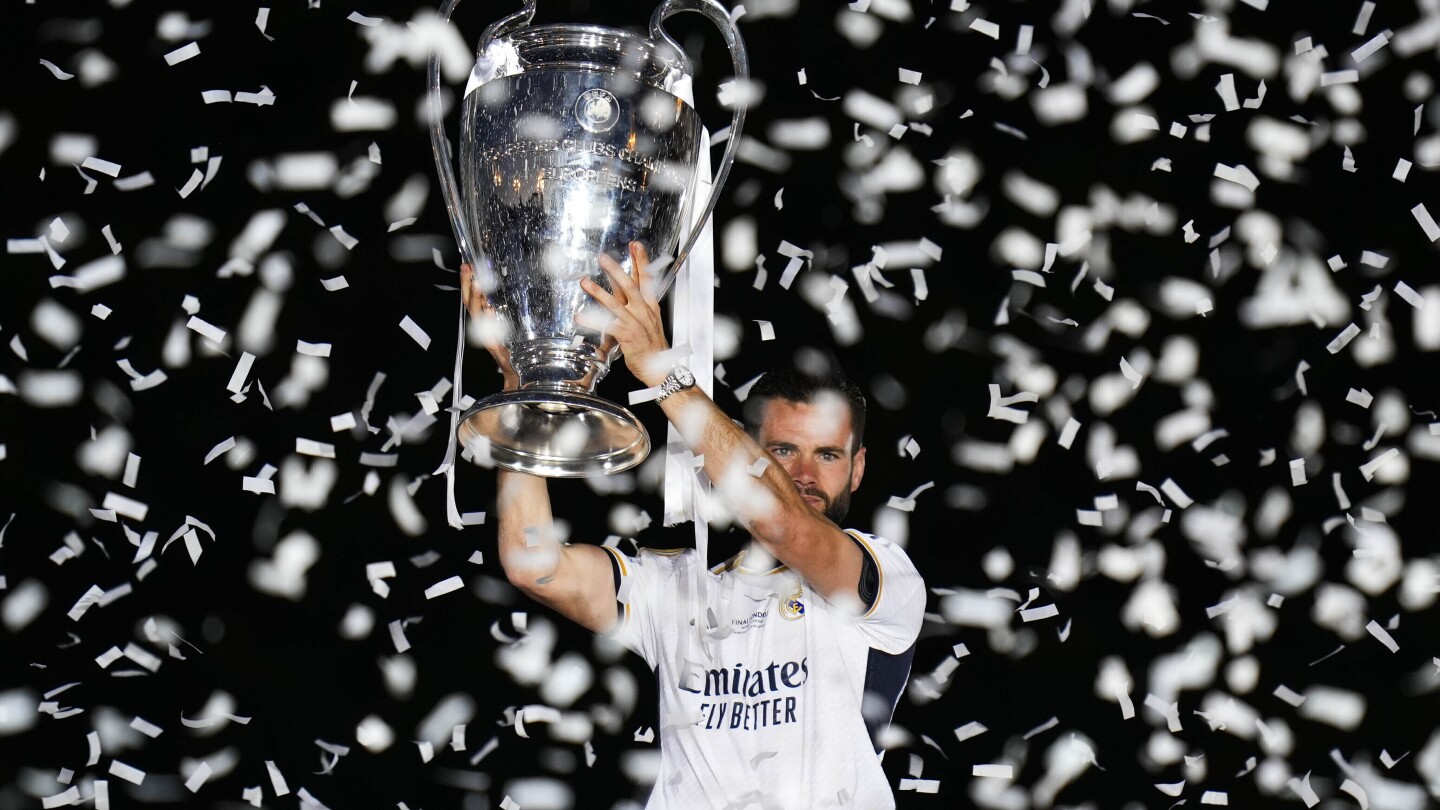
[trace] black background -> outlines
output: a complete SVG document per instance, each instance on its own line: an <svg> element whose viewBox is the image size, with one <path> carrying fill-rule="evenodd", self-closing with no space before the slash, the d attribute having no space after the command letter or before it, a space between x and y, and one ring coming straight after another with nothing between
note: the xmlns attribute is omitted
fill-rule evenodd
<svg viewBox="0 0 1440 810"><path fill-rule="evenodd" d="M1098 3L1075 33L1058 25L1059 3L993 1L958 11L921 1L877 3L863 15L879 36L864 48L841 34L843 3L754 3L740 23L764 97L751 109L746 135L769 144L776 122L818 116L829 124L827 147L789 152L786 171L737 162L717 213L717 227L751 216L770 281L756 291L754 264L718 270L717 311L742 327L738 352L722 361L732 386L797 355L831 354L871 393L868 476L849 523L881 532L898 525L931 590L1003 588L1059 606L1058 618L1008 625L1022 646L943 620L944 593L933 593L913 675L928 675L962 642L970 649L935 700L913 685L894 715L899 736L883 762L894 784L919 775L936 793L898 792L902 807L998 806L972 764L1014 763L1009 807L1031 806L1051 748L1083 734L1098 762L1058 795L1064 806L1170 807L1154 784L1187 781L1182 799L1225 790L1233 807L1296 801L1246 770L1248 757L1302 776L1329 802L1347 776L1367 788L1373 806L1421 806L1435 768L1415 752L1388 770L1377 757L1421 751L1433 729L1436 637L1431 611L1402 608L1398 584L1360 598L1360 620L1385 624L1401 647L1394 655L1367 633L1343 638L1314 619L1317 589L1306 586L1272 610L1277 630L1254 648L1259 682L1245 694L1214 672L1178 695L1182 746L1197 764L1153 764L1144 748L1166 723L1142 705L1159 661L1226 632L1205 610L1242 590L1263 603L1274 589L1250 558L1228 574L1208 564L1180 515L1153 531L1181 621L1158 639L1122 625L1119 614L1136 586L1097 572L1101 547L1139 545L1135 517L1157 511L1135 482L1177 481L1197 505L1231 514L1245 536L1240 552L1318 548L1323 582L1344 584L1360 530L1325 523L1341 515L1329 478L1339 472L1357 521L1362 505L1381 510L1404 561L1434 560L1435 361L1415 339L1416 311L1391 291L1399 279L1436 301L1434 251L1409 209L1440 202L1423 164L1401 184L1390 173L1434 128L1430 91L1436 51L1371 56L1355 86L1294 95L1295 41L1306 35L1329 49L1324 70L1353 68L1349 53L1376 33L1418 23L1410 4L1380 3L1364 35L1352 33L1359 2ZM638 729L655 726L654 691L638 658L607 659L588 637L511 592L495 562L493 522L456 533L445 526L443 481L425 478L413 499L429 526L410 537L391 515L389 492L432 473L445 452L443 423L402 447L371 496L359 453L380 451L388 418L418 411L415 395L451 373L456 257L420 116L424 70L402 59L375 72L357 11L399 28L429 7L396 2L368 8L287 1L273 5L264 38L249 4L10 3L0 25L11 142L0 151L0 229L8 240L38 237L60 216L71 230L59 272L41 254L0 253L1 492L0 605L38 586L47 604L32 622L0 625L0 692L29 714L54 687L77 684L54 699L85 712L0 737L0 807L37 807L67 767L86 797L115 757L150 774L140 789L109 776L113 805L239 806L242 788L263 784L267 806L291 806L300 787L330 807L496 807L518 779L553 778L568 785L575 807L611 807L648 793L620 772ZM540 726L525 740L504 722L506 709L543 701L495 662L516 610L559 631L553 656L576 650L594 661L596 685L570 708L585 715L611 702L602 673L622 669L642 685L636 710L592 737L596 763ZM1279 264L1341 256L1348 267L1324 278L1346 302L1340 315L1256 330L1238 316L1267 267L1237 227L1221 249L1231 266L1218 278L1210 272L1211 237L1258 211L1280 223ZM1089 246L1056 262L1043 290L1015 280L998 243L1007 228L1057 242L1055 218L1027 212L1003 190L1012 170L1052 186L1064 207L1159 202L1173 223L1149 229L1097 222ZM217 274L253 212L277 208L286 222L270 249L293 268L272 341L248 377L266 387L236 404L225 389L239 354L235 332L261 276ZM958 462L970 442L1008 443L1019 426L987 416L992 382L1007 396L1027 389L1005 356L1017 344L1057 383L1027 409L1045 437L1034 459L991 473ZM296 436L336 444L335 483L319 510L241 491L241 479L294 455ZM191 514L216 530L196 565L177 541L142 581L121 527L89 515L112 490L142 500L162 543ZM341 168L366 159L373 142L383 160L362 192L265 190L250 178L253 165L291 152L332 152ZM1254 98L1260 77L1217 62L1186 71L1182 54L1222 30L1272 49L1281 63L1259 108L1225 111L1215 84L1232 72L1240 98ZM1170 384L1149 377L1115 414L1094 414L1086 393L1120 368L1187 336L1200 347L1194 378ZM920 71L935 106L898 140L854 122L838 98L857 89L889 101L908 91L896 69ZM867 304L852 273L880 245L926 238L944 249L918 302L907 267L886 266L888 307ZM660 514L659 499L640 476L630 492L600 494L575 481L554 487L574 540L600 542L616 500ZM321 548L298 602L256 592L247 571L293 531L309 532ZM1183 122L1188 134L1122 143L1113 125L1131 114L1109 98L1112 83L1141 61L1155 66L1160 83L1142 103L1163 129ZM123 193L101 174L95 191L49 148L56 133L92 133L99 157L154 175L154 186ZM1367 699L1364 721L1349 733L1301 716L1271 693L1278 685L1353 689ZM729 71L721 41L696 14L672 26L696 61L701 113L713 130L727 118L712 89ZM1253 732L1230 734L1194 714L1210 692L1242 701L1294 735L1293 751L1268 751ZM939 218L941 162L963 150L984 167L969 197L988 208L974 227L950 227ZM1258 118L1292 119L1313 145L1288 179L1268 175L1247 131ZM1208 385L1210 424L1230 431L1204 451L1157 446L1155 425L1198 393ZM413 744L421 718L452 694L474 701L464 753L441 746L426 764ZM868 136L873 154L904 151L924 178L906 190L861 190L845 156ZM93 433L118 424L143 462L133 490L76 462ZM153 674L123 660L102 671L93 660L112 646L143 645L147 618L164 617L187 642ZM332 343L325 382L302 403L274 404L298 340ZM107 223L124 246L126 278L90 293L51 287L50 278L110 253L99 229ZM537 22L590 22L639 29L653 8L646 3L541 3ZM844 278L864 339L844 345L802 287ZM219 354L188 332L189 358L167 366L163 348L192 294L204 319L232 333ZM112 746L88 769L86 735L103 719L139 716L167 729L158 739ZM1039 63L1051 84L1077 83L1089 106L1081 120L1049 126L1035 116ZM75 403L41 408L15 393L31 371L63 365L84 385ZM396 125L375 131L337 132L329 111L353 92L393 103ZM1100 422L1137 454L1138 472L1099 479L1086 451ZM74 355L37 334L31 314L45 298L75 313L84 327ZM405 618L416 682L408 696L386 690L379 661L397 656L385 626ZM1249 166L1262 181L1248 211L1215 203L1215 164ZM1205 284L1215 309L1208 317L1172 316L1159 304L1164 278ZM1393 358L1368 366L1353 355L1372 328L1360 300L1378 284ZM417 223L389 234L384 204L415 174L431 180ZM1098 665L1114 655L1133 676L1134 719L1094 693ZM1327 431L1292 488L1293 432L1302 407L1318 407ZM1146 328L1089 348L1081 337L1127 302L1149 314ZM1069 533L1084 549L1084 574L1072 589L1046 578L1054 544ZM461 510L493 509L493 473L470 466L458 471ZM251 722L197 731L182 726L220 692ZM177 216L209 224L199 246L154 260ZM367 431L330 432L329 417L360 408L376 372L384 373ZM40 58L75 74L87 49L114 62L112 81L57 80ZM65 614L92 584L109 590L129 581L135 592L72 622ZM782 239L816 254L789 291L778 287ZM197 146L224 160L209 186L181 199ZM1277 488L1294 510L1271 537L1258 531L1258 505ZM394 730L395 745L373 753L356 743L356 725L373 714ZM467 41L509 7L471 1L456 16ZM1409 469L1368 482L1357 468L1388 447L1399 447ZM357 602L374 611L374 631L359 641L339 637L340 618ZM203 104L203 90L259 91L274 91L274 105ZM201 463L212 446L233 435L254 446L249 460ZM1076 511L1113 492L1121 503L1100 528L1078 525ZM470 353L465 390L478 398L497 386L478 351ZM161 16L177 11L209 27L169 41L159 34ZM169 375L156 389L134 392L117 359ZM292 206L301 202L360 241L349 251ZM388 599L370 591L365 564L395 561ZM1014 559L1013 571L989 578L980 561L997 547ZM217 771L197 795L180 785L201 758ZM1404 405L1372 451L1382 396ZM634 537L641 545L672 546L686 538L653 526ZM1325 346L1352 320L1367 332L1337 355ZM352 750L323 776L317 738ZM426 601L425 587L459 574L469 589ZM1363 126L1350 173L1336 131ZM48 559L73 531L85 552L59 566ZM618 401L636 382L618 368L600 390ZM397 327L408 314L433 338L424 351ZM1378 774L1421 804L1382 803ZM1069 414L1084 425L1070 451L1055 442ZM202 54L171 67L162 56L194 39ZM1035 26L1030 60L1014 54L1018 25ZM274 797L265 761L285 772L292 795ZM885 505L932 480L908 515ZM1369 413L1344 400L1352 387L1378 396ZM1019 76L1016 98L993 91L1000 72ZM960 743L952 730L972 720L990 731ZM977 17L1000 25L998 41L969 27ZM656 409L639 407L653 435L664 435ZM1359 263L1366 249L1390 257L1384 269ZM350 288L328 293L319 280L344 274ZM469 758L494 736L500 746L475 766ZM1095 276L1116 290L1110 303L1091 288ZM736 397L720 384L715 399L734 413ZM1191 115L1214 115L1204 142ZM907 436L919 443L918 458L896 452ZM1082 50L1093 75L1072 73Z"/></svg>

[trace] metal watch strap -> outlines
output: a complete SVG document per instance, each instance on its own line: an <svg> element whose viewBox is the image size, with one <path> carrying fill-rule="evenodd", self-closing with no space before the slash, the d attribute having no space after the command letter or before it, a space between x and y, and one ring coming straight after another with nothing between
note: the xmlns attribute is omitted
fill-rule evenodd
<svg viewBox="0 0 1440 810"><path fill-rule="evenodd" d="M676 372L673 368L672 370L661 383L655 401L660 402L679 391L689 387L693 387L693 383L689 386L683 385Z"/></svg>

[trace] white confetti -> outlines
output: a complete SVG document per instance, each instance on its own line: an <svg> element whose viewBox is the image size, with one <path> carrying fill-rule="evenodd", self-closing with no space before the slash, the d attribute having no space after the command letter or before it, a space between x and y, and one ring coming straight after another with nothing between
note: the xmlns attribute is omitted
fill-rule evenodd
<svg viewBox="0 0 1440 810"><path fill-rule="evenodd" d="M1310 774L1308 771L1302 779L1291 777L1286 783L1290 790L1302 799L1307 808L1311 808L1318 804L1320 800L1318 796L1310 785Z"/></svg>
<svg viewBox="0 0 1440 810"><path fill-rule="evenodd" d="M1368 795L1362 786L1352 780L1347 778L1340 786L1340 791L1348 794L1355 798L1361 810L1369 810L1370 805Z"/></svg>
<svg viewBox="0 0 1440 810"><path fill-rule="evenodd" d="M1411 209L1411 213L1422 228L1427 238L1432 242L1440 240L1440 225L1437 224L1426 207L1423 203L1418 203Z"/></svg>
<svg viewBox="0 0 1440 810"><path fill-rule="evenodd" d="M1008 764L974 764L972 767L972 775L978 777L1006 779L1013 779L1013 766Z"/></svg>
<svg viewBox="0 0 1440 810"><path fill-rule="evenodd" d="M1011 404L1037 402L1039 398L1037 393L1023 391L1008 397L1000 397L1000 386L996 384L989 384L988 388L990 400L987 417L1019 424L1024 424L1028 421L1029 411L1009 407Z"/></svg>
<svg viewBox="0 0 1440 810"><path fill-rule="evenodd" d="M1058 606L1051 604L1043 606L1021 610L1020 615L1023 622L1031 622L1053 617L1059 614Z"/></svg>
<svg viewBox="0 0 1440 810"><path fill-rule="evenodd" d="M1222 75L1216 89L1222 100L1226 111L1238 110L1241 106L1235 86L1234 73L1227 73ZM1154 128L1158 129L1158 125Z"/></svg>
<svg viewBox="0 0 1440 810"><path fill-rule="evenodd" d="M432 599L442 595L447 594L460 589L464 587L462 579L458 576L452 576L440 582L433 584L425 590L425 595L426 599Z"/></svg>
<svg viewBox="0 0 1440 810"><path fill-rule="evenodd" d="M1360 334L1360 328L1352 322L1326 346L1328 352L1332 354L1336 354L1345 348L1354 338Z"/></svg>
<svg viewBox="0 0 1440 810"><path fill-rule="evenodd" d="M999 39L1001 30L998 24L988 21L982 18L977 17L971 20L969 27L970 29L996 40Z"/></svg>
<svg viewBox="0 0 1440 810"><path fill-rule="evenodd" d="M136 716L131 720L130 727L153 739L158 737L163 733L163 729L143 718Z"/></svg>
<svg viewBox="0 0 1440 810"><path fill-rule="evenodd" d="M1364 627L1367 631L1393 653L1398 653L1399 649L1399 645L1387 631L1376 620L1372 620Z"/></svg>
<svg viewBox="0 0 1440 810"><path fill-rule="evenodd" d="M47 809L81 804L81 796L78 787L72 786L61 793L42 798L42 808Z"/></svg>
<svg viewBox="0 0 1440 810"><path fill-rule="evenodd" d="M202 787L212 774L212 769L208 762L202 760L184 784L186 788L192 793L196 793Z"/></svg>
<svg viewBox="0 0 1440 810"><path fill-rule="evenodd" d="M244 476L242 480L242 490L256 494L275 494L276 490L274 481L250 476Z"/></svg>
<svg viewBox="0 0 1440 810"><path fill-rule="evenodd" d="M1393 291L1409 304L1416 309L1423 309L1425 305L1424 298L1416 291L1403 281L1397 281Z"/></svg>
<svg viewBox="0 0 1440 810"><path fill-rule="evenodd" d="M1351 56L1355 63L1360 63L1380 50L1389 44L1390 37L1388 33L1382 32L1351 52Z"/></svg>
<svg viewBox="0 0 1440 810"><path fill-rule="evenodd" d="M237 442L234 436L231 436L218 443L208 451L203 463L207 465L216 458L225 453L233 449L237 446Z"/></svg>
<svg viewBox="0 0 1440 810"><path fill-rule="evenodd" d="M265 762L268 773L270 777L273 791L277 797L288 795L290 791L284 777L273 761L266 760Z"/></svg>
<svg viewBox="0 0 1440 810"><path fill-rule="evenodd" d="M187 328L199 334L203 337L217 344L223 343L227 333L223 330L194 315L186 323Z"/></svg>
<svg viewBox="0 0 1440 810"><path fill-rule="evenodd" d="M1160 490L1174 502L1178 506L1183 509L1187 508L1193 504L1193 500L1184 492L1178 484L1168 477L1161 483Z"/></svg>
<svg viewBox="0 0 1440 810"><path fill-rule="evenodd" d="M334 444L298 437L296 437L296 453L321 458L336 458Z"/></svg>
<svg viewBox="0 0 1440 810"><path fill-rule="evenodd" d="M65 71L50 61L45 59L40 59L39 63L50 71L55 78L63 81L73 79L75 75Z"/></svg>
<svg viewBox="0 0 1440 810"><path fill-rule="evenodd" d="M1356 20L1352 29L1352 33L1357 36L1363 36L1367 29L1373 12L1377 4L1371 0L1365 0L1357 14Z"/></svg>
<svg viewBox="0 0 1440 810"><path fill-rule="evenodd" d="M1360 471L1367 481L1372 480L1377 470L1382 466L1395 458L1399 453L1398 449L1393 447L1388 449L1375 458L1360 467Z"/></svg>
<svg viewBox="0 0 1440 810"><path fill-rule="evenodd" d="M341 225L336 225L329 228L330 232L342 245L347 250L353 249L356 244L358 244L358 240L347 233Z"/></svg>
<svg viewBox="0 0 1440 810"><path fill-rule="evenodd" d="M389 623L388 627L391 639L397 653L403 653L409 650L411 645L405 635L403 621L396 620Z"/></svg>
<svg viewBox="0 0 1440 810"><path fill-rule="evenodd" d="M237 394L241 393L245 380L249 373L256 356L248 352L243 352L227 384L226 389Z"/></svg>
<svg viewBox="0 0 1440 810"><path fill-rule="evenodd" d="M1128 360L1122 356L1120 360L1120 369L1123 377L1132 384L1132 390L1137 389L1144 380L1144 376L1132 367Z"/></svg>
<svg viewBox="0 0 1440 810"><path fill-rule="evenodd" d="M1240 185L1253 193L1258 187L1260 181L1248 167L1241 165L1233 167L1217 162L1214 172L1214 176Z"/></svg>
<svg viewBox="0 0 1440 810"><path fill-rule="evenodd" d="M1062 429L1058 441L1059 445L1067 450L1071 447L1082 424L1070 416Z"/></svg>
<svg viewBox="0 0 1440 810"><path fill-rule="evenodd" d="M173 66L179 63L200 55L200 49L197 42L192 42L188 44L168 53L163 57L168 65Z"/></svg>
<svg viewBox="0 0 1440 810"><path fill-rule="evenodd" d="M118 760L112 760L108 770L109 774L120 778L137 785L142 784L146 776L145 772L131 766Z"/></svg>
<svg viewBox="0 0 1440 810"><path fill-rule="evenodd" d="M987 732L988 728L982 724L976 721L970 721L954 730L957 739L962 742ZM955 659L947 659L952 661Z"/></svg>
<svg viewBox="0 0 1440 810"><path fill-rule="evenodd" d="M204 178L203 173L198 169L194 169L190 177L182 188L176 190L182 199L187 198L199 187Z"/></svg>
<svg viewBox="0 0 1440 810"><path fill-rule="evenodd" d="M1343 731L1354 731L1366 715L1366 698L1359 693L1328 686L1316 685L1308 688L1305 693L1305 702L1299 709L1299 715L1304 718L1328 725Z"/></svg>
<svg viewBox="0 0 1440 810"><path fill-rule="evenodd" d="M103 502L103 509L112 510L118 514L140 522L144 521L149 508L146 504L117 493L108 492Z"/></svg>
<svg viewBox="0 0 1440 810"><path fill-rule="evenodd" d="M122 165L92 156L86 158L81 164L82 168L86 168L111 177L118 177Z"/></svg>
<svg viewBox="0 0 1440 810"><path fill-rule="evenodd" d="M431 340L429 336L410 316L406 315L400 323L400 327L424 350L428 350Z"/></svg>

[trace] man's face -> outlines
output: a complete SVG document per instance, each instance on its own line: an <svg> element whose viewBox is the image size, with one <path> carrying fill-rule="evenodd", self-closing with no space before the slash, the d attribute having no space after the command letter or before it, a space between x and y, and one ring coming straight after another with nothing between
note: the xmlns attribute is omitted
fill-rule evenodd
<svg viewBox="0 0 1440 810"><path fill-rule="evenodd" d="M852 493L859 485L864 472L865 452L864 447L852 456L853 434L849 407L842 397L824 394L811 403L801 403L775 398L766 403L759 431L759 442L783 467L809 505L837 524L843 520L849 508Z"/></svg>

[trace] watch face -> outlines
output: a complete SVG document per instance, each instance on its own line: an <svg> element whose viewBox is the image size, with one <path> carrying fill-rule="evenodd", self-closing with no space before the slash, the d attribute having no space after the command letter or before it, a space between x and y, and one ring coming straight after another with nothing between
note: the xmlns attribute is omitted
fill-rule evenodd
<svg viewBox="0 0 1440 810"><path fill-rule="evenodd" d="M695 385L695 378L692 372L686 367L682 365L677 365L673 371L674 376L677 382L683 387L687 388Z"/></svg>

